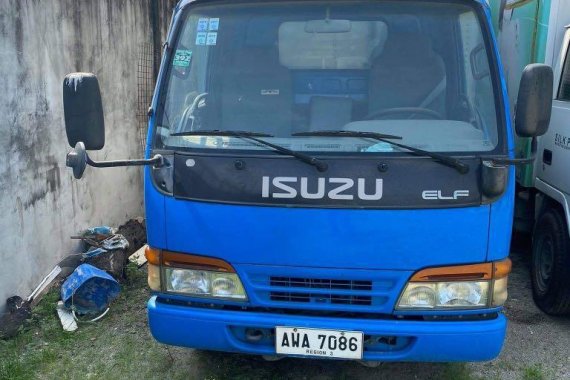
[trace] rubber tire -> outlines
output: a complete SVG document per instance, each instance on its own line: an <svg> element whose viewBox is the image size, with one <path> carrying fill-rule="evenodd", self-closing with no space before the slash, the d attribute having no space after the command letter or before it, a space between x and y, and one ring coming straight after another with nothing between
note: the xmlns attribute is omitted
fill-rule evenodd
<svg viewBox="0 0 570 380"><path fill-rule="evenodd" d="M564 216L558 209L550 208L540 216L535 226L533 236L531 270L531 278L532 282L533 298L537 306L546 313L552 315L561 315L570 314L570 238L568 235L568 228ZM537 282L540 275L537 265L540 256L538 250L543 246L546 239L551 239L551 243L553 248L553 262L550 279L543 292Z"/></svg>

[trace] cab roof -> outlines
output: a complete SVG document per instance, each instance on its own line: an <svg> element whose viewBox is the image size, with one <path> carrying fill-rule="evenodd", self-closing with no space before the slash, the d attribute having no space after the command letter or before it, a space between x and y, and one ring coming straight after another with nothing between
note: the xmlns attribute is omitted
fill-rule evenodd
<svg viewBox="0 0 570 380"><path fill-rule="evenodd" d="M223 1L221 0L180 0L176 8L176 11L185 6L191 3L203 3L212 2ZM489 0L468 0L466 1L471 1L477 3L482 4L488 7L489 5ZM264 2L269 0L251 0L253 2L255 1ZM454 0L449 0L450 2L454 2ZM422 1L430 1L428 0L419 0ZM274 1L280 1L280 0L271 0ZM285 1L286 0L282 0L281 1Z"/></svg>

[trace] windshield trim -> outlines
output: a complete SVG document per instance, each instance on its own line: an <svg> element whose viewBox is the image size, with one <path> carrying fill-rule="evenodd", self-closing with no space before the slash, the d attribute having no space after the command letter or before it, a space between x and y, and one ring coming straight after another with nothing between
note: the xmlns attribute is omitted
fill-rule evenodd
<svg viewBox="0 0 570 380"><path fill-rule="evenodd" d="M445 155L463 157L509 155L509 135L512 131L505 110L507 102L505 98L504 88L500 73L498 52L495 46L496 42L485 9L484 3L472 0L396 0L402 3L407 2L411 3L418 2L448 4L460 4L471 8L477 17L481 30L490 67L490 74L492 83L497 121L497 143L494 149L487 151L446 151L441 153ZM166 94L170 80L173 67L170 63L173 57L174 49L180 39L188 13L196 7L201 7L211 5L232 5L261 3L265 5L273 3L302 2L306 4L306 0L288 0L284 1L276 0L236 0L232 1L222 0L190 0L187 4L180 5L181 9L173 22L163 58L162 64L167 66L161 69L157 87L156 102L153 125L151 125L150 152L161 150L169 150L179 152L209 152L213 153L214 149L208 148L195 148L162 146L158 120L162 120L165 110ZM338 157L351 158L360 158L381 157L397 155L407 156L405 152L334 152ZM215 150L215 152L227 155L247 155L258 152L254 150L238 149ZM302 152L320 158L330 157L329 152L315 151L304 151ZM379 0L379 2L394 2L395 0ZM327 2L319 0L310 0L317 2ZM360 0L368 3L372 0Z"/></svg>

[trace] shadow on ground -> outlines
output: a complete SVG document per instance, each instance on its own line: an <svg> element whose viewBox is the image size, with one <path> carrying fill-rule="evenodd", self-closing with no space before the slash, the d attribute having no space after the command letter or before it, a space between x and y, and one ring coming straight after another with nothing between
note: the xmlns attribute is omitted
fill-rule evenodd
<svg viewBox="0 0 570 380"><path fill-rule="evenodd" d="M227 354L211 352L177 352L173 355L175 362L190 360L194 363L193 371L198 378L234 379L238 378L249 379L366 379L370 378L381 379L468 379L472 378L467 367L463 364L396 363L385 363L376 368L367 368L355 362L325 361L286 358L275 362L267 362L260 358L234 354Z"/></svg>

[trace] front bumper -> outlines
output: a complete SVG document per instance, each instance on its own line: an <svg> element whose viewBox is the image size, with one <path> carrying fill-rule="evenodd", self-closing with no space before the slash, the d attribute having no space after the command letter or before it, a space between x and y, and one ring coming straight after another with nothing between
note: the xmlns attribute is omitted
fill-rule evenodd
<svg viewBox="0 0 570 380"><path fill-rule="evenodd" d="M365 347L363 359L373 361L422 361L439 362L462 361L482 361L494 359L500 352L504 341L506 326L506 318L500 313L496 319L479 321L443 322L339 318L307 316L213 309L174 305L161 302L154 295L148 302L148 316L151 333L157 341L166 344L200 349L263 355L276 355L271 337L252 343L244 338L243 332L249 328L271 331L276 326L287 326L362 331L377 342L388 341L390 344L372 343Z"/></svg>

